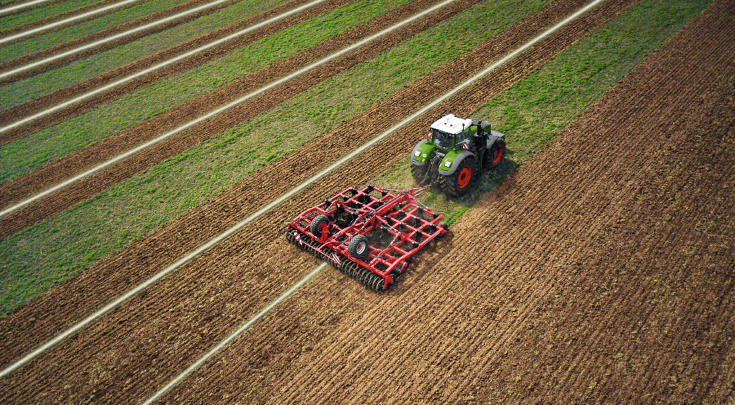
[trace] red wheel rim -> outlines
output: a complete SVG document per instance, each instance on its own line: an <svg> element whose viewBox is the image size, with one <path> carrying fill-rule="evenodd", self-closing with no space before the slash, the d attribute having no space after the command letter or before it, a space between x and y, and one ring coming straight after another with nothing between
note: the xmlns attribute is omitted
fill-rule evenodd
<svg viewBox="0 0 735 405"><path fill-rule="evenodd" d="M470 167L464 167L460 173L458 179L458 184L459 188L463 188L467 186L468 185L471 178L471 173L472 171Z"/></svg>
<svg viewBox="0 0 735 405"><path fill-rule="evenodd" d="M501 159L503 154L503 146L501 145L497 145L496 149L495 147L495 152L493 156L492 162L494 163L498 163Z"/></svg>

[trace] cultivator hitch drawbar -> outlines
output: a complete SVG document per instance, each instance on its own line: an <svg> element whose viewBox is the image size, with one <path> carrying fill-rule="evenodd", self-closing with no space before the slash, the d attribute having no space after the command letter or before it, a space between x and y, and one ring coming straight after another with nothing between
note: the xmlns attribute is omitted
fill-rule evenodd
<svg viewBox="0 0 735 405"><path fill-rule="evenodd" d="M369 185L361 189L349 188L301 213L288 226L287 239L299 247L330 263L344 273L354 278L372 290L382 291L394 284L404 273L412 257L436 238L446 234L448 226L440 221L444 218L421 204L416 197L423 189L393 190Z"/></svg>

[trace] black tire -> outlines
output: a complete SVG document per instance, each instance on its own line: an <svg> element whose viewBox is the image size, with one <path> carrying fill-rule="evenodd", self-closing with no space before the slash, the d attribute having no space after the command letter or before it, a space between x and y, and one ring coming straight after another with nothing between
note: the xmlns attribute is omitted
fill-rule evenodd
<svg viewBox="0 0 735 405"><path fill-rule="evenodd" d="M427 176L427 172L430 165L428 163L422 166L418 166L414 164L411 164L411 173L414 179L417 184L422 184Z"/></svg>
<svg viewBox="0 0 735 405"><path fill-rule="evenodd" d="M369 249L368 238L363 235L357 235L353 237L348 247L348 251L351 256L358 259L363 260L367 259L369 255Z"/></svg>
<svg viewBox="0 0 735 405"><path fill-rule="evenodd" d="M312 234L317 237L321 237L321 233L319 230L321 224L328 224L329 220L326 216L322 215L319 215L313 219L310 225L309 229Z"/></svg>
<svg viewBox="0 0 735 405"><path fill-rule="evenodd" d="M494 168L499 166L502 164L505 153L506 147L504 139L498 139L486 152L484 161L483 166L488 169Z"/></svg>
<svg viewBox="0 0 735 405"><path fill-rule="evenodd" d="M471 187L471 185L476 176L474 164L474 157L468 156L460 162L454 173L451 175L440 175L440 182L442 189L449 194L455 196L460 196L465 194Z"/></svg>

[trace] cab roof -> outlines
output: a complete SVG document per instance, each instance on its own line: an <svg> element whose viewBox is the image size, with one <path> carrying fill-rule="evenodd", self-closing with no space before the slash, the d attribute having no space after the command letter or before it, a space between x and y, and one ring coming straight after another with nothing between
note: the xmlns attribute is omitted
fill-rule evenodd
<svg viewBox="0 0 735 405"><path fill-rule="evenodd" d="M463 119L459 118L452 114L447 115L442 117L433 123L430 128L439 130L443 132L455 135L460 133L464 128L468 128L472 123L472 119Z"/></svg>

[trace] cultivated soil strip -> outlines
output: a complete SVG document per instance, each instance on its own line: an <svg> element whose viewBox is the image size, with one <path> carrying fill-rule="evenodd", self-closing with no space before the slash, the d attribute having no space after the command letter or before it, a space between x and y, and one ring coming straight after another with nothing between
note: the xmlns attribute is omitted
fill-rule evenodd
<svg viewBox="0 0 735 405"><path fill-rule="evenodd" d="M4 37L24 31L36 28L76 16L94 11L94 10L109 6L120 1L118 0L107 0L86 6L73 10L49 17L6 30L0 32L0 36ZM17 7L24 3L30 4L33 1L20 0L19 1L6 4L4 7ZM17 14L31 10L31 8L19 8L10 14ZM38 8L46 6L49 1L38 3L34 8ZM99 15L90 16L90 18L100 17ZM120 9L113 9L109 12L117 11ZM0 11L0 15L3 15L2 11ZM132 4L127 7L134 6ZM79 22L80 20L75 21Z"/></svg>
<svg viewBox="0 0 735 405"><path fill-rule="evenodd" d="M733 400L734 267L735 213L735 117L731 114L735 104L735 33L727 29L735 22L733 2L719 1L710 6L627 77L452 228L453 238L425 257L390 294L378 295L363 291L335 270L333 279L310 284L224 352L175 388L163 401L274 403L631 403L725 403Z"/></svg>
<svg viewBox="0 0 735 405"><path fill-rule="evenodd" d="M0 382L10 398L17 401L43 398L52 391L58 401L88 398L99 401L134 402L150 395L318 264L316 260L286 245L282 237L283 226L296 212L341 188L374 176L389 164L405 157L396 155L396 150L409 149L415 139L396 134L349 165L345 165L258 221L191 262L71 339L60 344ZM344 125L322 138L325 152L301 149L250 177L235 187L187 214L4 319L1 328L12 344L3 353L17 345L29 349L36 345L27 343L37 333L50 337L48 330L61 330L72 319L78 319L141 280L202 242L216 235L261 205L312 174L306 167L321 167L398 121L409 111L415 110L478 70L473 57L468 53L364 113L350 125ZM455 111L468 113L556 55L573 42L611 18L626 7L618 2L608 2L561 30L451 101ZM493 55L502 55L524 42L512 35L524 38L577 9L567 3L553 6L523 21L497 37ZM420 133L431 119L429 113L415 124L407 125L404 133ZM328 288L341 276L336 271L323 273L317 283ZM357 292L371 294L355 283L342 280L348 298ZM31 381L39 391L31 393L15 389L21 381ZM69 372L47 373L49 363L57 364ZM312 337L324 336L318 331ZM548 14L553 9L561 14ZM321 325L328 328L333 322Z"/></svg>
<svg viewBox="0 0 735 405"><path fill-rule="evenodd" d="M395 30L361 47L291 80L263 94L250 99L214 117L153 145L137 154L101 170L56 192L30 203L0 218L0 237L5 237L87 198L199 143L298 94L303 91L356 65L427 29L477 3L480 0L464 0L451 3L426 16ZM350 45L406 19L434 5L437 0L417 0L301 52L212 92L199 97L181 106L156 116L139 125L135 126L0 186L0 201L10 203L23 200L76 174L123 153L144 142L175 129L201 116L212 107L227 104L277 79L326 57ZM55 177L50 182L48 176Z"/></svg>
<svg viewBox="0 0 735 405"><path fill-rule="evenodd" d="M32 8L40 7L50 0L17 0L15 1L10 1L4 4L0 10L0 15L7 15L18 14L26 11Z"/></svg>
<svg viewBox="0 0 735 405"><path fill-rule="evenodd" d="M123 79L135 72L140 72L230 35L306 4L307 0L294 0L275 7L267 11L203 35L181 44L142 58L71 86L52 92L9 109L0 112L0 125L7 126L95 90ZM228 52L245 46L274 33L319 15L348 2L348 0L336 0L323 3L243 36L236 41L230 41L209 49L204 53L193 56L188 59L132 80L73 106L44 116L43 120L30 121L0 134L0 143L5 143L84 112L174 74L188 69L221 56Z"/></svg>
<svg viewBox="0 0 735 405"><path fill-rule="evenodd" d="M153 13L135 20L126 22L102 31L20 57L6 63L0 64L0 74L13 69L21 68L25 65L66 52L85 45L90 44L115 35L122 35L126 32L137 28L207 4L207 0L194 0L159 12ZM117 46L154 33L159 32L195 18L208 14L238 2L240 0L230 0L154 26L144 30L138 31L95 47L85 49L66 57L55 60L51 63L41 65L35 68L31 68L0 79L0 85L32 76L42 72Z"/></svg>
<svg viewBox="0 0 735 405"><path fill-rule="evenodd" d="M123 0L118 2L87 13L75 16L65 20L43 26L0 38L0 44L10 44L22 41L26 38L47 31L60 28L66 25L73 25L86 19L97 16L99 14L115 11L126 8L124 6L131 6L135 4L137 0Z"/></svg>

